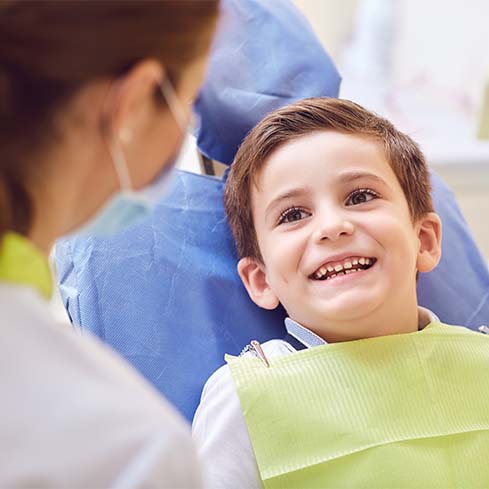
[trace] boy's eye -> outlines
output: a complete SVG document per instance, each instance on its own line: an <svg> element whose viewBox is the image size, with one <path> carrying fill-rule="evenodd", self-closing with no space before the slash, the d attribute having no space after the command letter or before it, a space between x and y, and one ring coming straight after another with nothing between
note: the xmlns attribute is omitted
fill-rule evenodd
<svg viewBox="0 0 489 489"><path fill-rule="evenodd" d="M379 197L377 193L370 189L357 189L348 196L346 203L346 205L349 206L362 204Z"/></svg>
<svg viewBox="0 0 489 489"><path fill-rule="evenodd" d="M295 222L310 216L311 214L305 210L301 208L290 208L285 211L280 215L279 220L279 224Z"/></svg>

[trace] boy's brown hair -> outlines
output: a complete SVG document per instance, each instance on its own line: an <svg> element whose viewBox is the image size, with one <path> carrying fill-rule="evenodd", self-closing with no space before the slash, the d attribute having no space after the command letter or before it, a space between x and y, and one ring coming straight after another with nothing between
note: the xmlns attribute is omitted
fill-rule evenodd
<svg viewBox="0 0 489 489"><path fill-rule="evenodd" d="M224 197L224 205L240 258L249 257L262 260L252 216L251 185L257 185L257 179L260 171L273 151L293 140L312 132L328 130L373 139L382 144L387 159L397 177L406 198L413 221L433 210L430 179L424 156L418 146L410 137L399 131L387 120L350 101L331 98L310 98L289 105L270 113L254 127L244 140L237 153L228 176Z"/></svg>

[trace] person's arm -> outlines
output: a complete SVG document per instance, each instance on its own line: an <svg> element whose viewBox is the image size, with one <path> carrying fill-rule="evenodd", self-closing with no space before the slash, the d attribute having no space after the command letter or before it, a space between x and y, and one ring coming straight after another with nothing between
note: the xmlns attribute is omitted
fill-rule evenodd
<svg viewBox="0 0 489 489"><path fill-rule="evenodd" d="M228 367L224 366L211 376L204 388L200 404L194 418L192 430L204 469L205 478L207 487L214 489L258 489L262 486L256 461L236 390Z"/></svg>

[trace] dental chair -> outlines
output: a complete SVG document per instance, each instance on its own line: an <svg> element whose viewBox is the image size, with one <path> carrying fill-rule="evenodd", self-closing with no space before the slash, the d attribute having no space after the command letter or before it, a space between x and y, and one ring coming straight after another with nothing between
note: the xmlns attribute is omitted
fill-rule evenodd
<svg viewBox="0 0 489 489"><path fill-rule="evenodd" d="M223 363L225 353L237 354L252 338L261 341L284 336L284 310L264 311L251 302L236 272L237 256L224 214L222 201L224 180L177 170L170 191L146 221L110 238L72 238L58 242L56 256L59 285L64 304L73 324L96 335L126 358L191 421L205 381ZM195 107L201 123L196 132L199 150L209 159L229 164L246 133L269 111L301 98L316 96L338 96L340 78L332 62L299 12L285 1L227 0L210 62L209 75ZM443 221L443 257L436 271L419 277L418 290L420 304L430 308L445 322L464 325L475 329L489 319L489 273L450 190L437 175L432 174L435 206Z"/></svg>

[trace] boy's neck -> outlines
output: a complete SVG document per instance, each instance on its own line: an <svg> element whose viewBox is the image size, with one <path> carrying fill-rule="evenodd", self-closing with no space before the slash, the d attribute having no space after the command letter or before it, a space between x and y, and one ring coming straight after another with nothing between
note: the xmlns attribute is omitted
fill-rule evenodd
<svg viewBox="0 0 489 489"><path fill-rule="evenodd" d="M397 314L393 314L391 310L380 311L374 316L367 318L349 322L339 322L335 324L324 324L317 327L305 325L298 321L297 322L315 333L328 343L342 342L381 336L411 333L422 329L432 321L427 310L419 309L416 303L413 307L405 308Z"/></svg>

